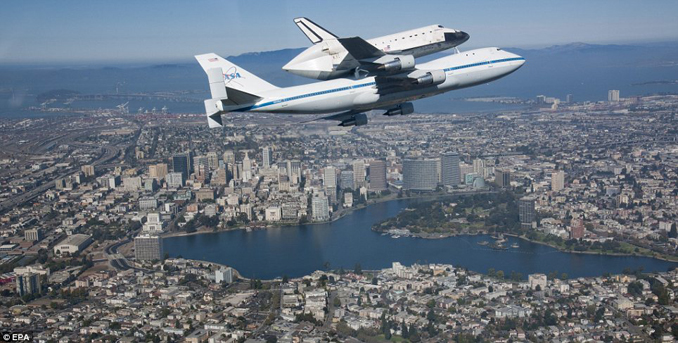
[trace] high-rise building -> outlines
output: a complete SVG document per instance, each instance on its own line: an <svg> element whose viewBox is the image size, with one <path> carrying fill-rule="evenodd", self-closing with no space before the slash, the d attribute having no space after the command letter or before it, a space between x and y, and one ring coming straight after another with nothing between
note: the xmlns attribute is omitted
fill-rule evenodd
<svg viewBox="0 0 678 343"><path fill-rule="evenodd" d="M218 283L232 283L234 278L233 275L234 275L233 270L230 266L226 268L221 268L215 271L215 282Z"/></svg>
<svg viewBox="0 0 678 343"><path fill-rule="evenodd" d="M226 150L223 154L222 158L225 164L234 164L235 162L235 155L233 151L234 150Z"/></svg>
<svg viewBox="0 0 678 343"><path fill-rule="evenodd" d="M336 170L334 167L329 166L324 169L323 176L323 181L326 191L335 192L336 190L337 185Z"/></svg>
<svg viewBox="0 0 678 343"><path fill-rule="evenodd" d="M28 273L17 274L15 277L17 295L22 296L29 294L36 294L41 292L41 288L40 275L38 274L28 272Z"/></svg>
<svg viewBox="0 0 678 343"><path fill-rule="evenodd" d="M551 177L551 190L555 192L557 192L563 189L564 187L564 171L560 170L553 172Z"/></svg>
<svg viewBox="0 0 678 343"><path fill-rule="evenodd" d="M149 176L152 178L160 180L160 179L164 179L165 177L168 173L168 167L166 163L157 163L159 164L151 165L149 167Z"/></svg>
<svg viewBox="0 0 678 343"><path fill-rule="evenodd" d="M330 219L329 210L329 205L328 198L324 195L320 194L316 194L312 199L312 221L327 221Z"/></svg>
<svg viewBox="0 0 678 343"><path fill-rule="evenodd" d="M620 100L620 91L618 90L609 90L608 93L608 101L611 102L619 102Z"/></svg>
<svg viewBox="0 0 678 343"><path fill-rule="evenodd" d="M135 256L136 260L141 261L163 260L163 250L161 237L157 235L150 233L142 233L134 239Z"/></svg>
<svg viewBox="0 0 678 343"><path fill-rule="evenodd" d="M536 98L537 105L538 104L545 104L546 102L546 96L544 95L538 95Z"/></svg>
<svg viewBox="0 0 678 343"><path fill-rule="evenodd" d="M263 168L271 168L271 167L273 163L272 156L272 152L270 147L264 147L262 150L262 157L263 161L262 162Z"/></svg>
<svg viewBox="0 0 678 343"><path fill-rule="evenodd" d="M403 159L403 188L407 190L432 191L437 188L437 182L438 178L437 173L437 159Z"/></svg>
<svg viewBox="0 0 678 343"><path fill-rule="evenodd" d="M223 186L228 184L228 181L227 172L226 168L218 168L214 174L214 176L211 181L211 184L219 186Z"/></svg>
<svg viewBox="0 0 678 343"><path fill-rule="evenodd" d="M183 186L184 177L182 172L171 172L173 173L168 173L166 177L167 187L172 188L178 188Z"/></svg>
<svg viewBox="0 0 678 343"><path fill-rule="evenodd" d="M293 160L291 161L287 161L285 168L287 173L287 175L292 184L296 184L300 182L301 180L301 162L297 160Z"/></svg>
<svg viewBox="0 0 678 343"><path fill-rule="evenodd" d="M534 290L538 288L542 291L546 289L547 283L547 276L544 274L529 274L528 277L528 281L530 289Z"/></svg>
<svg viewBox="0 0 678 343"><path fill-rule="evenodd" d="M446 153L441 156L441 181L442 185L447 186L455 186L459 185L461 179L460 172L459 154L455 153Z"/></svg>
<svg viewBox="0 0 678 343"><path fill-rule="evenodd" d="M482 158L478 158L474 160L473 161L473 172L478 174L479 176L484 177L485 171L485 160L481 159Z"/></svg>
<svg viewBox="0 0 678 343"><path fill-rule="evenodd" d="M340 178L340 185L341 189L348 189L355 190L354 181L354 175L353 171L347 170L343 170L345 171L341 171Z"/></svg>
<svg viewBox="0 0 678 343"><path fill-rule="evenodd" d="M570 238L573 239L579 239L584 237L585 227L582 219L576 218L577 219L572 219L570 227Z"/></svg>
<svg viewBox="0 0 678 343"><path fill-rule="evenodd" d="M208 152L206 158L207 156L207 163L209 170L216 170L219 166L219 160L218 156L216 152Z"/></svg>
<svg viewBox="0 0 678 343"><path fill-rule="evenodd" d="M253 178L252 177L252 164L247 152L245 152L245 157L243 158L242 165L242 180L244 181L248 181Z"/></svg>
<svg viewBox="0 0 678 343"><path fill-rule="evenodd" d="M95 169L94 165L83 165L81 168L82 173L87 177L95 176Z"/></svg>
<svg viewBox="0 0 678 343"><path fill-rule="evenodd" d="M364 161L360 160L356 161L354 161L352 165L353 169L354 177L354 184L357 189L361 187L365 186L365 182L366 174L365 165Z"/></svg>
<svg viewBox="0 0 678 343"><path fill-rule="evenodd" d="M573 95L571 94L567 94L566 97L566 102L570 104L573 103Z"/></svg>
<svg viewBox="0 0 678 343"><path fill-rule="evenodd" d="M526 197L519 199L518 203L519 211L519 220L521 224L521 228L526 229L532 228L532 223L536 221L535 199L531 197Z"/></svg>
<svg viewBox="0 0 678 343"><path fill-rule="evenodd" d="M194 156L193 159L193 163L192 168L193 166L193 172L194 172L198 171L202 166L203 170L207 170L209 167L209 161L207 156L205 155L200 155L198 156Z"/></svg>
<svg viewBox="0 0 678 343"><path fill-rule="evenodd" d="M173 171L183 174L183 180L187 180L191 172L191 162L190 153L186 153L182 154L174 155L172 159L172 163Z"/></svg>
<svg viewBox="0 0 678 343"><path fill-rule="evenodd" d="M369 189L372 191L377 191L377 192L386 190L388 187L386 177L386 162L382 160L371 160L369 166L369 180L370 178Z"/></svg>
<svg viewBox="0 0 678 343"><path fill-rule="evenodd" d="M511 176L510 171L506 170L496 170L495 173L495 182L499 187L504 188L510 187Z"/></svg>

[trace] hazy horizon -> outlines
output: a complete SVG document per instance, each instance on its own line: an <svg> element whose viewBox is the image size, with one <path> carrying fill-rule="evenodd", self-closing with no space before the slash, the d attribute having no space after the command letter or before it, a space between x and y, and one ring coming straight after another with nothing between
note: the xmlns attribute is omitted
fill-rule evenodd
<svg viewBox="0 0 678 343"><path fill-rule="evenodd" d="M432 24L438 24L468 32L472 37L462 48L490 46L532 48L576 42L595 44L632 44L678 40L678 23L672 14L678 12L678 3L673 1L656 1L651 5L633 1L601 1L592 3L580 0L556 4L531 1L516 3L493 2L455 3L431 1L421 6L414 6L409 2L392 2L385 8L382 3L365 3L353 0L345 0L342 6L323 6L307 1L264 1L248 6L243 2L200 1L191 3L141 2L124 1L115 3L72 1L67 6L60 2L38 1L6 1L0 17L0 64L54 64L109 63L113 61L125 63L181 61L190 59L193 55L212 51L226 55L238 55L246 52L269 51L311 45L291 20L297 16L306 16L338 35L370 38Z"/></svg>

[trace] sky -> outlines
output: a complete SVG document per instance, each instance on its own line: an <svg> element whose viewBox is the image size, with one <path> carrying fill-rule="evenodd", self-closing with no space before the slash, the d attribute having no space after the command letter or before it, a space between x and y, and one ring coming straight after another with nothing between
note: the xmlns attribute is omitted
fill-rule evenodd
<svg viewBox="0 0 678 343"><path fill-rule="evenodd" d="M188 61L196 54L213 52L226 56L250 52L305 47L311 44L292 22L295 17L305 16L339 36L360 36L366 39L432 24L463 30L472 36L462 49L490 46L532 48L575 42L606 44L623 44L649 42L678 41L678 0L637 1L623 0L569 0L459 1L445 0L423 1L376 1L344 0L340 1L230 0L165 1L147 0L142 1L22 0L4 0L0 12L0 64L57 64L118 63Z"/></svg>

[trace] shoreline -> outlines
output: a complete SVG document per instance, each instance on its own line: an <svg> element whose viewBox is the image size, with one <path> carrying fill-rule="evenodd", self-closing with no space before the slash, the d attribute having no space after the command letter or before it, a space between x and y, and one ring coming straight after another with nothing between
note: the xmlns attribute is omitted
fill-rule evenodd
<svg viewBox="0 0 678 343"><path fill-rule="evenodd" d="M259 230L266 230L272 228L281 228L305 225L319 225L332 223L355 211L366 209L370 206L381 203L399 200L430 200L442 197L451 196L458 196L478 194L483 194L490 191L479 191L481 192L463 193L447 193L441 194L437 193L423 196L397 197L386 197L369 200L367 204L360 206L344 209L337 211L338 215L327 221L320 222L292 223L284 223L279 225L271 224L265 225L261 227L251 228L244 226L237 226L230 228L221 228L217 230L200 230L193 232L168 232L160 235L162 239L167 238L189 236L201 234L218 233L239 230L244 230L251 229L252 231Z"/></svg>

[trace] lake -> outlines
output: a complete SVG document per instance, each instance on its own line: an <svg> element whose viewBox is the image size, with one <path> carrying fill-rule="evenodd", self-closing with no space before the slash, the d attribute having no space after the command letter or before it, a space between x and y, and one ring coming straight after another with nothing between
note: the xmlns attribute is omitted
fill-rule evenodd
<svg viewBox="0 0 678 343"><path fill-rule="evenodd" d="M328 262L331 269L343 268L351 271L356 263L360 263L363 269L380 269L390 267L393 261L408 265L415 263L443 263L464 267L476 272L485 273L491 268L504 271L507 275L512 271L519 272L526 278L529 273L567 273L570 278L600 276L607 272L619 273L626 268L642 268L646 271L666 271L678 264L645 257L637 257L594 255L562 252L550 247L508 236L508 246L517 241L519 247L506 250L495 250L476 244L481 241L492 239L487 235L453 237L435 240L403 237L395 239L372 231L371 227L375 223L398 214L411 200L398 200L371 205L365 209L355 211L332 223L316 225L300 225L248 232L240 230L186 236L168 237L163 240L164 251L171 256L209 261L232 266L247 278L270 279L283 276L298 277L323 269Z"/></svg>

